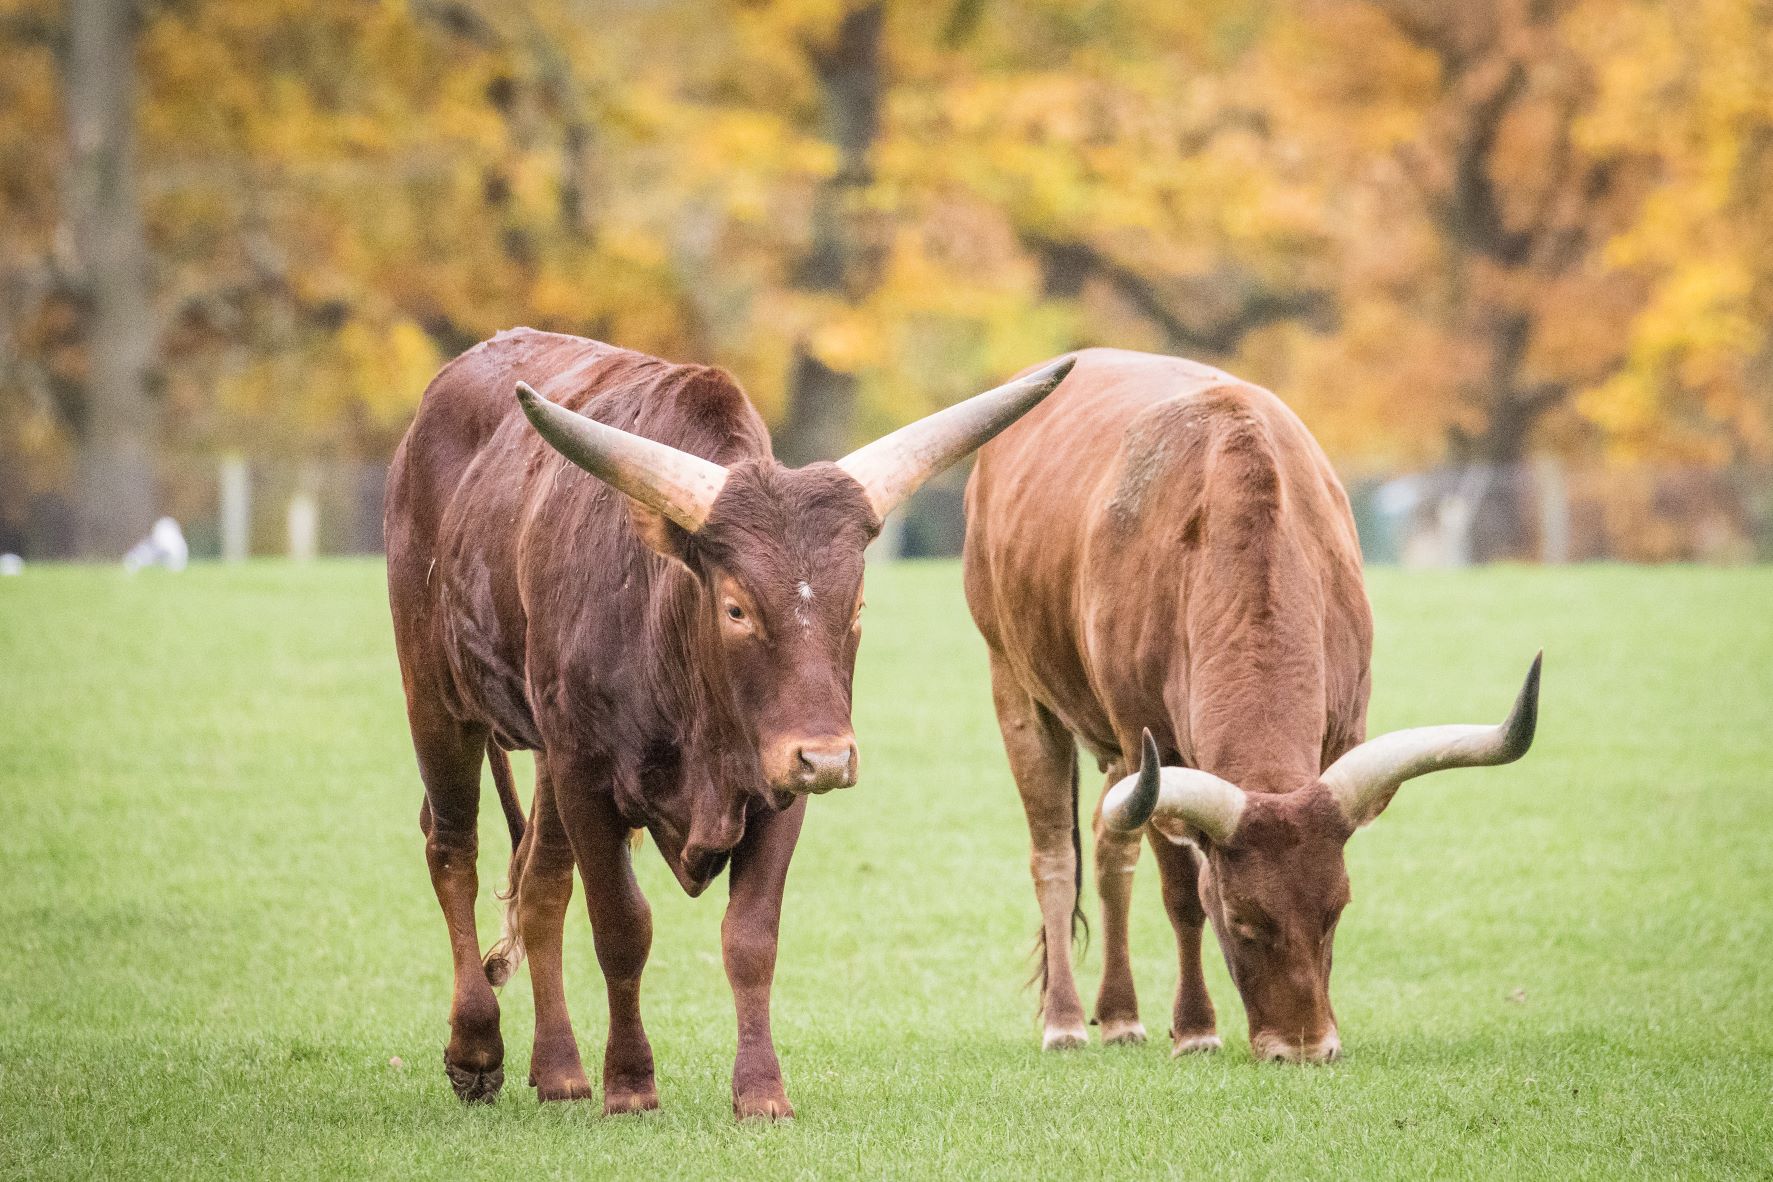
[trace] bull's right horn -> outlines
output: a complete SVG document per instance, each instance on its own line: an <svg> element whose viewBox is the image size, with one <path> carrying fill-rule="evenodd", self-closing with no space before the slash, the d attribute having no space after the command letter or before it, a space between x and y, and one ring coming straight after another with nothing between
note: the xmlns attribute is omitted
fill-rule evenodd
<svg viewBox="0 0 1773 1182"><path fill-rule="evenodd" d="M1120 832L1135 832L1154 817L1182 820L1216 842L1226 842L1235 832L1245 804L1245 793L1238 786L1202 770L1161 766L1160 755L1149 728L1142 732L1142 753L1139 773L1123 778L1105 795L1101 811L1106 826Z"/></svg>
<svg viewBox="0 0 1773 1182"><path fill-rule="evenodd" d="M882 520L929 479L984 444L1030 410L1060 384L1076 363L1069 355L1034 372L918 420L855 451L835 462L863 488L878 519Z"/></svg>
<svg viewBox="0 0 1773 1182"><path fill-rule="evenodd" d="M1386 806L1402 783L1413 777L1444 769L1504 764L1520 758L1530 748L1535 735L1543 651L1535 656L1509 717L1499 725L1444 725L1408 729L1381 735L1345 752L1320 777L1350 824L1359 827L1372 821Z"/></svg>
<svg viewBox="0 0 1773 1182"><path fill-rule="evenodd" d="M729 474L724 467L679 449L605 424L550 402L523 381L516 382L516 393L522 409L537 432L568 460L637 501L664 515L691 534L703 526Z"/></svg>

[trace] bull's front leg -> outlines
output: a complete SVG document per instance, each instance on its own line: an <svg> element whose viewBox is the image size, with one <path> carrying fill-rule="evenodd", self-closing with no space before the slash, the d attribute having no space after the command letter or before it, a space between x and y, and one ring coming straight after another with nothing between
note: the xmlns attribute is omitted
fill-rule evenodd
<svg viewBox="0 0 1773 1182"><path fill-rule="evenodd" d="M1130 958L1129 917L1134 874L1140 851L1140 834L1116 834L1102 820L1100 801L1093 817L1095 876L1102 917L1103 975L1094 1013L1104 1044L1144 1043L1146 1034L1140 1019ZM1125 774L1124 765L1117 762L1108 769L1110 787Z"/></svg>
<svg viewBox="0 0 1773 1182"><path fill-rule="evenodd" d="M597 784L606 777L600 768L588 768L574 777L556 775L550 766L556 800L585 889L596 955L606 983L609 1019L603 1071L604 1113L613 1115L653 1110L659 1106L652 1052L642 1022L640 1007L641 980L652 942L651 910L634 877L630 856L629 831L608 794L600 791L569 791L566 784ZM578 1081L567 1071L568 1092Z"/></svg>
<svg viewBox="0 0 1773 1182"><path fill-rule="evenodd" d="M784 884L804 815L806 798L800 797L780 813L760 811L749 820L745 837L734 851L731 864L729 904L722 925L723 960L735 1002L738 1036L733 1078L734 1111L737 1118L785 1119L793 1117L771 1035L770 1006Z"/></svg>
<svg viewBox="0 0 1773 1182"><path fill-rule="evenodd" d="M1202 963L1202 937L1206 916L1199 898L1199 858L1191 847L1179 844L1149 828L1148 835L1161 872L1163 901L1176 937L1179 962L1179 980L1171 1024L1172 1056L1217 1051L1221 1046L1213 1004L1206 988Z"/></svg>

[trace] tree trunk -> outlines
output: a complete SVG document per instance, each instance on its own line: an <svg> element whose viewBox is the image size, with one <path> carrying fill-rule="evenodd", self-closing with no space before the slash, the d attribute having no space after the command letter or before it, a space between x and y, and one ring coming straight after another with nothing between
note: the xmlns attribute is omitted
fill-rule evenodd
<svg viewBox="0 0 1773 1182"><path fill-rule="evenodd" d="M147 382L156 342L148 291L149 260L134 172L134 130L136 10L132 0L70 0L63 84L67 120L68 172L64 189L64 217L75 253L88 371L86 389L75 410L72 424L79 452L75 552L87 557L116 558L144 535L156 514L157 499L153 467L157 412Z"/></svg>
<svg viewBox="0 0 1773 1182"><path fill-rule="evenodd" d="M872 236L860 199L872 179L868 156L878 136L883 75L880 48L885 4L876 0L848 11L831 44L809 50L823 96L824 138L838 150L841 163L836 173L822 184L814 205L811 248L797 270L796 285L804 291L838 295L853 306L862 303L878 284L881 253ZM814 354L805 340L796 341L784 422L775 435L777 455L787 464L797 465L844 455L852 440L858 382L855 374L834 368Z"/></svg>

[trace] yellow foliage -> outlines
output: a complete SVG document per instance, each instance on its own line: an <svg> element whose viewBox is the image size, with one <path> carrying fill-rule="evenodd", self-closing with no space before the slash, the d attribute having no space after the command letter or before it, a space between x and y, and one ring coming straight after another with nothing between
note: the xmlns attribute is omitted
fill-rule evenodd
<svg viewBox="0 0 1773 1182"><path fill-rule="evenodd" d="M1535 398L1545 445L1615 456L1768 457L1773 307L1773 34L1756 0L1586 0L1409 5L1397 0L1246 0L887 4L876 128L863 176L833 198L840 159L822 68L857 0L661 0L641 5L422 5L393 0L211 0L142 8L138 151L166 373L184 443L385 453L434 368L459 347L520 322L731 367L769 417L781 419L796 348L860 380L860 433L889 427L1064 349L1100 342L1200 353L1282 391L1337 455L1431 463L1451 447L1517 447L1497 426ZM57 257L62 117L50 47L0 41L0 279L19 292ZM0 337L39 369L79 378L61 307L43 307ZM16 366L0 369L0 445L46 452L45 411ZM807 277L826 218L848 259L837 283ZM0 0L0 16L55 22L52 0Z"/></svg>

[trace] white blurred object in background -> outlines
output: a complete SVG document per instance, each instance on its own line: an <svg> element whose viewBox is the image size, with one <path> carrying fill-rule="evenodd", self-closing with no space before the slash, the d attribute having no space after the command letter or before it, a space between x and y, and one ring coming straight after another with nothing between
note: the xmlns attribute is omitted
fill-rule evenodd
<svg viewBox="0 0 1773 1182"><path fill-rule="evenodd" d="M22 575L24 567L24 560L17 554L8 552L0 555L0 577Z"/></svg>
<svg viewBox="0 0 1773 1182"><path fill-rule="evenodd" d="M131 549L124 558L125 569L132 573L148 566L162 566L171 571L182 571L187 565L189 553L187 542L177 521L170 517L162 517L154 523L148 536Z"/></svg>
<svg viewBox="0 0 1773 1182"><path fill-rule="evenodd" d="M309 491L301 491L292 497L288 506L286 522L289 558L303 562L314 560L318 553L319 527L319 507L315 495Z"/></svg>

